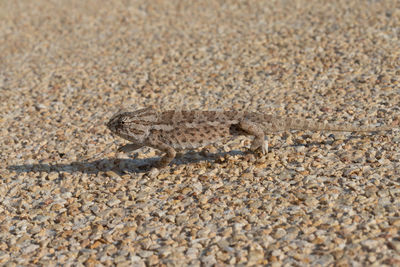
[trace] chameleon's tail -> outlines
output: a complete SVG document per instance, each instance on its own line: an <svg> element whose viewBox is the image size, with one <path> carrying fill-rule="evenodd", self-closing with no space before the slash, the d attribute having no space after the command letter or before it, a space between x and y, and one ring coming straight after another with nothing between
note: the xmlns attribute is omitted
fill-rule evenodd
<svg viewBox="0 0 400 267"><path fill-rule="evenodd" d="M263 122L261 122L266 133L267 132L275 132L291 130L299 130L322 131L329 131L352 132L364 132L387 131L394 128L390 126L358 126L350 124L336 124L316 122L310 120L291 118L277 117L279 116L264 115Z"/></svg>
<svg viewBox="0 0 400 267"><path fill-rule="evenodd" d="M387 131L393 128L389 126L358 126L350 124L339 124L323 123L304 120L299 123L298 124L296 119L290 119L287 124L288 129L299 130L303 130L324 131L328 131L351 132L364 132Z"/></svg>

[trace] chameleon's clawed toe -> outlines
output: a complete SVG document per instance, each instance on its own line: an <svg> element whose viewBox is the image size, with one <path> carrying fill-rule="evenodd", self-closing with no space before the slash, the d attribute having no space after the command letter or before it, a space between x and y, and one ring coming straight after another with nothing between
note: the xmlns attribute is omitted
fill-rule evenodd
<svg viewBox="0 0 400 267"><path fill-rule="evenodd" d="M268 153L268 141L259 139L258 138L254 140L251 145L250 150L254 152L254 151L259 150L264 154Z"/></svg>

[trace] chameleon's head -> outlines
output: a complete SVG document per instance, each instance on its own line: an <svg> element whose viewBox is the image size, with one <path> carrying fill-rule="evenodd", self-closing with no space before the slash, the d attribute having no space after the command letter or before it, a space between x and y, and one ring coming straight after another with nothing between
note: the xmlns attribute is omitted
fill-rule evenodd
<svg viewBox="0 0 400 267"><path fill-rule="evenodd" d="M114 115L109 121L106 125L111 132L123 138L135 143L142 142L149 134L151 126L157 117L154 111L147 108L131 112L120 112Z"/></svg>

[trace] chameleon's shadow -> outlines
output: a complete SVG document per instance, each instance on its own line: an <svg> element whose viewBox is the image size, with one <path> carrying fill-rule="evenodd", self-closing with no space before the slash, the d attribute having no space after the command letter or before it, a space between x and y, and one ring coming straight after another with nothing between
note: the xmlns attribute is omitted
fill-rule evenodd
<svg viewBox="0 0 400 267"><path fill-rule="evenodd" d="M64 172L73 173L78 172L90 174L97 174L102 172L113 171L121 175L128 173L144 173L150 171L152 164L156 163L161 157L153 157L151 158L142 159L112 158L106 158L88 162L90 161L73 162L69 164L33 164L11 165L7 167L8 170L18 172L16 173L29 172ZM200 152L188 152L179 156L172 161L170 165L180 165L205 161L213 162L217 159L228 155L232 156L239 155L244 155L249 152L238 150L234 150L227 152L209 153L205 156ZM325 144L332 144L334 140L332 136L328 136L332 139L320 142L312 142L305 144L295 144L287 146L283 146L279 149L285 149L285 147L295 147L304 146L308 147L315 146L319 146ZM351 136L344 138L345 142L360 137L358 136Z"/></svg>
<svg viewBox="0 0 400 267"><path fill-rule="evenodd" d="M18 172L16 173L31 172L64 172L73 173L78 172L90 174L99 174L97 173L112 171L120 175L128 173L144 173L150 171L152 164L156 163L161 157L153 157L151 158L142 159L112 158L108 158L92 161L79 161L68 164L33 164L11 165L7 167L8 170ZM172 161L171 165L182 165L190 163L194 163L204 161L214 162L217 158L229 155L233 156L236 155L244 155L246 152L235 150L229 152L213 153L208 153L207 156L200 156L200 152L188 152L177 158Z"/></svg>

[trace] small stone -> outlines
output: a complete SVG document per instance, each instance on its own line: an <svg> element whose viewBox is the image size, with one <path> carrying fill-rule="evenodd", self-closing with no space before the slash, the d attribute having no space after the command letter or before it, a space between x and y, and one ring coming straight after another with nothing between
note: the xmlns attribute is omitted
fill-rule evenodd
<svg viewBox="0 0 400 267"><path fill-rule="evenodd" d="M142 250L138 253L139 255L139 256L143 258L147 258L153 255L154 253L153 251L143 250Z"/></svg>
<svg viewBox="0 0 400 267"><path fill-rule="evenodd" d="M8 261L10 258L10 254L3 251L0 251L0 263L4 263Z"/></svg>
<svg viewBox="0 0 400 267"><path fill-rule="evenodd" d="M197 194L201 194L203 189L203 187L201 183L199 182L197 182L192 185L193 189Z"/></svg>
<svg viewBox="0 0 400 267"><path fill-rule="evenodd" d="M250 180L253 179L254 176L253 173L243 173L241 176L242 179Z"/></svg>
<svg viewBox="0 0 400 267"><path fill-rule="evenodd" d="M57 172L50 172L47 177L47 179L51 181L55 180L59 177L59 173Z"/></svg>
<svg viewBox="0 0 400 267"><path fill-rule="evenodd" d="M306 199L304 201L305 204L309 207L313 208L317 206L319 202L315 197L306 197Z"/></svg>
<svg viewBox="0 0 400 267"><path fill-rule="evenodd" d="M142 258L138 256L134 255L136 256L132 256L130 260L131 260L131 263L135 266L141 267L145 267L146 265Z"/></svg>
<svg viewBox="0 0 400 267"><path fill-rule="evenodd" d="M252 266L253 265L257 265L261 264L264 259L264 252L261 247L259 248L251 248L249 252L248 259L248 265Z"/></svg>
<svg viewBox="0 0 400 267"><path fill-rule="evenodd" d="M113 200L109 200L107 203L107 204L109 207L113 207L121 203L122 202L118 199L111 199Z"/></svg>
<svg viewBox="0 0 400 267"><path fill-rule="evenodd" d="M400 252L400 241L390 241L388 244L389 247L397 252Z"/></svg>
<svg viewBox="0 0 400 267"><path fill-rule="evenodd" d="M234 248L233 248L229 246L229 242L225 239L222 239L217 243L220 248L226 252L231 253L235 252L234 251Z"/></svg>
<svg viewBox="0 0 400 267"><path fill-rule="evenodd" d="M279 239L286 235L286 231L284 229L280 228L278 228L275 233L274 236L274 238Z"/></svg>
<svg viewBox="0 0 400 267"><path fill-rule="evenodd" d="M186 214L179 214L181 215L177 215L175 221L177 225L181 225L187 222L188 222L188 218Z"/></svg>
<svg viewBox="0 0 400 267"><path fill-rule="evenodd" d="M22 252L25 254L28 254L33 252L37 250L38 248L39 250L39 247L41 246L32 244L28 246L23 249L22 248Z"/></svg>
<svg viewBox="0 0 400 267"><path fill-rule="evenodd" d="M105 172L105 175L108 177L115 179L119 179L120 177L118 174L113 171L110 170L110 171Z"/></svg>
<svg viewBox="0 0 400 267"><path fill-rule="evenodd" d="M389 223L394 226L400 226L400 217L390 217L389 219Z"/></svg>
<svg viewBox="0 0 400 267"><path fill-rule="evenodd" d="M207 266L211 266L216 264L217 262L214 255L207 255L209 256L201 257L201 259L200 259L203 264Z"/></svg>
<svg viewBox="0 0 400 267"><path fill-rule="evenodd" d="M377 247L379 243L378 242L378 241L370 239L368 240L366 240L362 242L362 245L366 246L367 248L371 250Z"/></svg>
<svg viewBox="0 0 400 267"><path fill-rule="evenodd" d="M196 259L198 257L199 253L198 249L194 248L189 248L186 252L186 256L190 259Z"/></svg>

